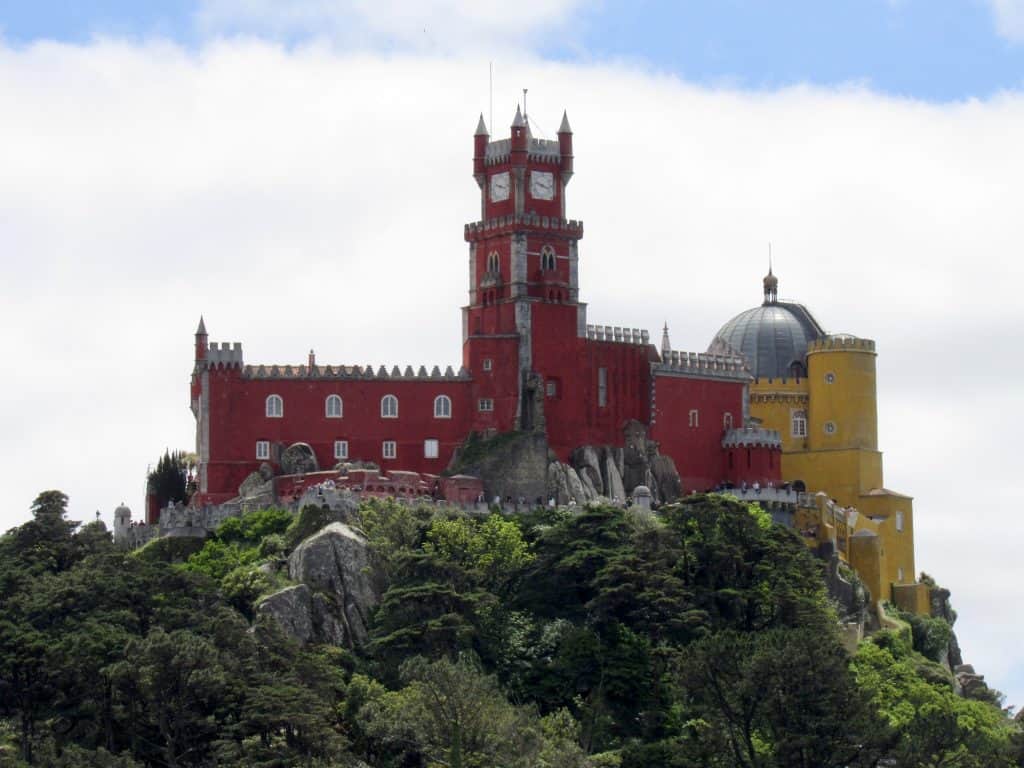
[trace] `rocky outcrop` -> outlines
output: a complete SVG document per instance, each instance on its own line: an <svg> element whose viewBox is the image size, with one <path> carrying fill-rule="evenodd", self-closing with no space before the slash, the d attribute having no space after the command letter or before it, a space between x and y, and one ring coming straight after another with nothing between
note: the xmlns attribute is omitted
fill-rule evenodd
<svg viewBox="0 0 1024 768"><path fill-rule="evenodd" d="M263 463L258 471L248 475L239 487L239 500L242 512L244 513L273 506L276 500L273 485L273 471L268 463Z"/></svg>
<svg viewBox="0 0 1024 768"><path fill-rule="evenodd" d="M306 443L298 442L291 445L282 452L280 462L282 473L287 475L302 474L319 471L319 466L314 452L310 445Z"/></svg>
<svg viewBox="0 0 1024 768"><path fill-rule="evenodd" d="M312 593L305 583L285 588L263 599L257 606L257 613L272 617L291 636L302 643L308 643L314 640Z"/></svg>
<svg viewBox="0 0 1024 768"><path fill-rule="evenodd" d="M374 608L378 605L385 586L380 565L363 534L343 523L332 523L298 545L288 560L289 577L310 590L309 610L313 641L354 647L367 642L370 619ZM305 626L300 618L290 618L285 611L282 626ZM297 610L305 609L300 595L293 597Z"/></svg>
<svg viewBox="0 0 1024 768"><path fill-rule="evenodd" d="M546 436L538 432L510 432L488 435L472 434L456 451L447 470L453 474L468 474L482 479L488 502L496 495L502 499L510 497L514 500L522 498L531 503L540 498L546 498L548 471L548 446Z"/></svg>
<svg viewBox="0 0 1024 768"><path fill-rule="evenodd" d="M565 505L571 502L583 503L597 498L598 494L591 484L589 489L574 468L561 462L553 461L548 465L547 478L547 498L554 498L557 504Z"/></svg>

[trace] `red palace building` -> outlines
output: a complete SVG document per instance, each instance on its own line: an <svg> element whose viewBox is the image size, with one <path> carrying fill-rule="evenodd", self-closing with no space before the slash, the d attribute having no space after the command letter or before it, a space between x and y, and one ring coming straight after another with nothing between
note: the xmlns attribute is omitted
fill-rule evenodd
<svg viewBox="0 0 1024 768"><path fill-rule="evenodd" d="M579 242L583 235L582 222L566 218L566 188L573 175L573 134L564 115L555 141L535 138L518 108L508 138L491 140L482 115L474 136L473 174L481 192L481 220L465 225L464 237L469 247L469 296L464 309L462 363L459 371L318 364L311 352L306 366L245 364L240 343L210 343L202 319L195 336L195 364L191 385L192 410L197 420L198 503L219 503L236 496L239 484L265 461L276 467L282 449L298 441L310 444L321 467L347 460L367 460L389 469L440 474L470 432L543 431L558 460L565 461L581 445L622 445L624 425L634 419L647 427L647 434L675 463L684 491L705 490L724 482L778 482L781 448L778 437L765 439L765 430L746 428L749 375L743 357L671 351L666 327L660 350L638 329L590 325L579 292Z"/></svg>

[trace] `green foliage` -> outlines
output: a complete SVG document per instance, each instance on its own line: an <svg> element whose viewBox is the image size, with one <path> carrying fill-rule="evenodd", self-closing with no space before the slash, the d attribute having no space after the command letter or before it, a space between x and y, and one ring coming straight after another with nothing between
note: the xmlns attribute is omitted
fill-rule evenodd
<svg viewBox="0 0 1024 768"><path fill-rule="evenodd" d="M291 550L302 541L333 522L342 522L342 516L326 507L307 505L300 510L294 517L284 533L286 549Z"/></svg>
<svg viewBox="0 0 1024 768"><path fill-rule="evenodd" d="M216 531L216 539L226 543L236 543L249 546L257 546L267 536L284 534L293 523L294 517L290 511L276 508L268 508L249 512L242 516L225 520Z"/></svg>
<svg viewBox="0 0 1024 768"><path fill-rule="evenodd" d="M170 502L184 502L188 499L187 486L189 463L189 455L184 451L166 452L158 461L156 467L148 475L147 490L154 494L161 510Z"/></svg>
<svg viewBox="0 0 1024 768"><path fill-rule="evenodd" d="M135 551L134 556L143 560L170 564L186 562L206 545L207 539L192 537L160 537L150 541L141 548Z"/></svg>
<svg viewBox="0 0 1024 768"><path fill-rule="evenodd" d="M943 655L948 651L949 642L952 636L952 629L946 620L940 617L924 616L902 611L898 615L911 626L913 649L932 661L941 663Z"/></svg>

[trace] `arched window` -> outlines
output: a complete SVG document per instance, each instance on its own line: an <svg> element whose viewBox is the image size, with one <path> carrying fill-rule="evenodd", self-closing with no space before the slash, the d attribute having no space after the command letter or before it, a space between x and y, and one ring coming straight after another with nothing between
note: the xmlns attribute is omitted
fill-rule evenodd
<svg viewBox="0 0 1024 768"><path fill-rule="evenodd" d="M796 437L807 437L807 418L806 411L799 409L791 411L791 436Z"/></svg>
<svg viewBox="0 0 1024 768"><path fill-rule="evenodd" d="M388 394L381 398L381 418L398 418L398 400L396 396Z"/></svg>
<svg viewBox="0 0 1024 768"><path fill-rule="evenodd" d="M895 523L896 531L901 533L904 529L904 517L902 511L897 511L895 517Z"/></svg>
<svg viewBox="0 0 1024 768"><path fill-rule="evenodd" d="M498 273L500 270L500 255L496 252L492 252L488 255L487 262L487 272L492 273Z"/></svg>
<svg viewBox="0 0 1024 768"><path fill-rule="evenodd" d="M328 418L342 418L343 414L343 403L342 399L339 395L333 394L327 397L325 403L325 416Z"/></svg>
<svg viewBox="0 0 1024 768"><path fill-rule="evenodd" d="M555 252L551 245L544 245L541 250L541 269L544 271L553 271L555 268Z"/></svg>
<svg viewBox="0 0 1024 768"><path fill-rule="evenodd" d="M273 394L266 398L265 411L267 418L283 418L283 400L279 395Z"/></svg>
<svg viewBox="0 0 1024 768"><path fill-rule="evenodd" d="M451 418L452 407L450 398L445 395L438 395L434 401L434 418Z"/></svg>
<svg viewBox="0 0 1024 768"><path fill-rule="evenodd" d="M733 424L733 420L731 412L726 412L723 416L723 428L727 430L732 428Z"/></svg>

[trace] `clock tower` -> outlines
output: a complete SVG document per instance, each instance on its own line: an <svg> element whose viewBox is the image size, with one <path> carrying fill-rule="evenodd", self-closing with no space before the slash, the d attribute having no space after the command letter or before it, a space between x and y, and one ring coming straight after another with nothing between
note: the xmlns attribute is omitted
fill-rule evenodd
<svg viewBox="0 0 1024 768"><path fill-rule="evenodd" d="M572 132L564 113L556 140L534 138L527 117L517 108L507 139L492 140L481 115L474 137L473 173L480 190L481 219L465 226L465 238L469 245L469 304L463 308L463 362L478 384L481 421L499 430L540 428L536 399L545 396L537 387L547 386L542 364L548 359L572 354L578 339L586 338L585 306L578 301L578 242L583 233L581 222L566 219L565 192L573 173Z"/></svg>

